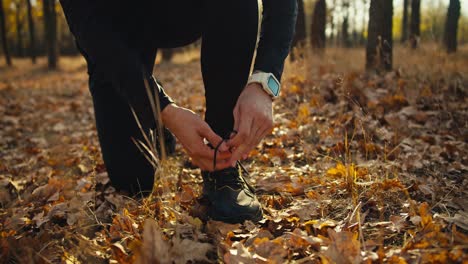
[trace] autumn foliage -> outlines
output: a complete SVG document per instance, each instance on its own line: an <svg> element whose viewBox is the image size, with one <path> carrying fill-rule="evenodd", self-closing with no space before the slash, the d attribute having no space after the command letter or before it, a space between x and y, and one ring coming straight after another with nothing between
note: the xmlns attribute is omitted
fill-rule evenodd
<svg viewBox="0 0 468 264"><path fill-rule="evenodd" d="M467 165L467 124L468 50L462 46L457 56L449 56L434 46L424 45L414 52L397 46L396 57L394 71L379 75L364 73L364 53L358 49L329 49L321 58L307 54L288 65L283 82L282 96L275 104L275 129L251 154L246 164L267 218L257 224L249 222L233 225L207 220L198 197L201 192L201 172L192 166L180 146L176 155L161 163L152 196L145 199L131 199L116 192L110 185L100 154L94 123L91 97L88 92L84 60L63 57L61 69L55 72L44 71L45 61L42 57L37 65L31 66L25 61L17 61L17 68L0 68L0 263L188 263L286 263L462 263L468 260ZM203 114L204 99L199 66L192 54L176 54L175 63L157 65L155 73L178 103Z"/></svg>

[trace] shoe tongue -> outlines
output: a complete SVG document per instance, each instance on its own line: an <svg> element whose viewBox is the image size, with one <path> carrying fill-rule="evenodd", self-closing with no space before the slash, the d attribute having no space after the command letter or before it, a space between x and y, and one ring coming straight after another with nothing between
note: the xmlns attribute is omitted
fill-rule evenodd
<svg viewBox="0 0 468 264"><path fill-rule="evenodd" d="M238 172L238 168L234 167L229 167L231 168L227 168L221 171L223 175L227 174L234 175L238 175L239 171Z"/></svg>
<svg viewBox="0 0 468 264"><path fill-rule="evenodd" d="M228 181L233 180L237 178L239 178L239 172L237 168L228 168L221 170L212 172L208 172L206 171L202 172L202 176L204 180L213 179L224 182L224 181Z"/></svg>
<svg viewBox="0 0 468 264"><path fill-rule="evenodd" d="M229 168L214 172L213 171L212 176L215 178L221 180L225 180L234 179L238 177L239 177L237 168Z"/></svg>

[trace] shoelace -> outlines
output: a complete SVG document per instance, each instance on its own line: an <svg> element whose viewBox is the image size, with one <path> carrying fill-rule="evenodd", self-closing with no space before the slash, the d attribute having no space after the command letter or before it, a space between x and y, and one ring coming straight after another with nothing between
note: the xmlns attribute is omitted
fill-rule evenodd
<svg viewBox="0 0 468 264"><path fill-rule="evenodd" d="M244 174L250 177L250 175L246 168L245 168L239 160L238 162L237 160L236 165L240 167L243 173L239 173L240 178L243 182L249 188L252 193L255 193L255 188L252 187L244 177L243 174ZM214 149L214 155L213 166L213 170L217 169L216 168L216 160L219 149L223 142L227 142L230 138L231 133L237 134L238 132L235 130L234 130L222 139ZM230 152L232 151L230 150L229 150Z"/></svg>
<svg viewBox="0 0 468 264"><path fill-rule="evenodd" d="M229 135L223 138L214 149L213 169L214 171L216 168L216 162L217 154L222 143L226 142L230 139L230 135L233 133L235 134L239 133L235 130L231 130L233 131L229 133ZM236 163L242 170L247 176L250 176L249 172L247 170L242 164L240 161L237 161ZM232 151L230 150L229 150L230 152Z"/></svg>

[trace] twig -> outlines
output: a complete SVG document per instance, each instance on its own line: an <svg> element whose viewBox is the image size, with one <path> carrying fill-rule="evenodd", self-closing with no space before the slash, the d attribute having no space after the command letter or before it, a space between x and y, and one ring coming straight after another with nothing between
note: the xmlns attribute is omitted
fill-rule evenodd
<svg viewBox="0 0 468 264"><path fill-rule="evenodd" d="M448 197L448 196L455 188L455 186L453 186L451 190L441 199L433 206L432 205L431 210L433 209L438 205L444 200Z"/></svg>

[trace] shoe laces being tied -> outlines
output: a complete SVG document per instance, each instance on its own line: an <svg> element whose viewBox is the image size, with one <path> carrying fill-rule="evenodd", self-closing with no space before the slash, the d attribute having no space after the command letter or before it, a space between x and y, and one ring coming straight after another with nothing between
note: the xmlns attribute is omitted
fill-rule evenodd
<svg viewBox="0 0 468 264"><path fill-rule="evenodd" d="M214 170L216 170L216 162L217 154L219 151L220 146L225 142L226 142L230 139L230 135L233 133L235 134L239 133L235 130L231 130L233 131L229 133L229 135L223 138L214 149L213 169ZM241 163L242 162L238 161L236 163L242 170L247 176L251 176L250 175L246 169ZM232 152L230 148L229 150L231 152Z"/></svg>
<svg viewBox="0 0 468 264"><path fill-rule="evenodd" d="M242 182L246 184L252 193L255 193L255 189L247 182L243 175L244 174L248 176L250 176L249 172L247 170L242 164L240 161L237 161L236 164L242 171L243 172L242 174L239 170L239 178L231 179L231 180L235 181L230 184L235 183L243 183ZM215 172L216 168L216 162L217 154L221 145L229 140L232 133L237 134L237 130L233 130L229 135L223 138L214 149L213 169ZM226 178L227 179L222 179L226 181L226 183L230 182L230 180ZM232 152L231 149L228 151ZM241 182L236 182L240 180Z"/></svg>

